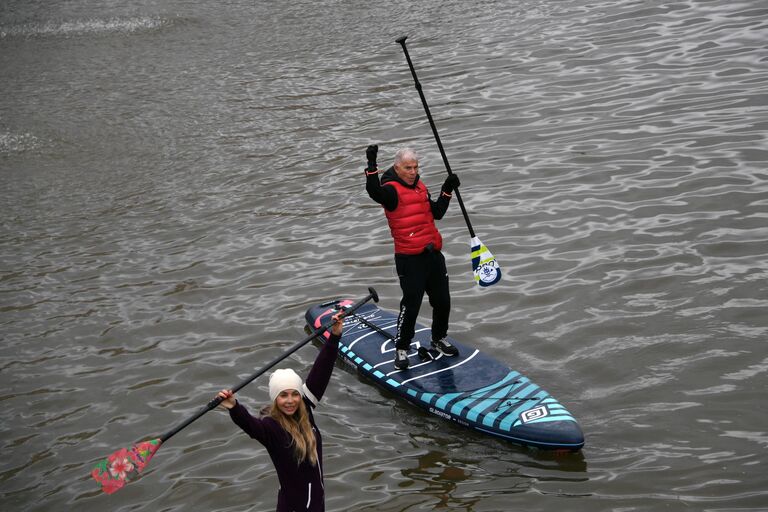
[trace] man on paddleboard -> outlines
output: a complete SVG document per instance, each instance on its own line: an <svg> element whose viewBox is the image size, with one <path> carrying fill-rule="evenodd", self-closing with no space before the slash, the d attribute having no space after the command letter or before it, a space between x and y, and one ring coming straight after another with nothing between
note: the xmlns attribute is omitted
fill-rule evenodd
<svg viewBox="0 0 768 512"><path fill-rule="evenodd" d="M413 338L415 325L425 291L433 310L431 331L432 335L432 347L447 356L457 356L459 351L446 339L450 309L449 281L444 257L441 252L443 242L434 221L442 218L447 210L453 190L459 186L460 182L456 174L449 174L442 187L440 195L436 201L432 199L425 184L420 180L418 155L410 148L397 150L393 166L389 168L379 177L377 162L378 145L372 145L367 147L366 190L372 199L383 206L395 245L395 263L401 288L403 293L398 316L394 365L402 371L409 367L408 351Z"/></svg>

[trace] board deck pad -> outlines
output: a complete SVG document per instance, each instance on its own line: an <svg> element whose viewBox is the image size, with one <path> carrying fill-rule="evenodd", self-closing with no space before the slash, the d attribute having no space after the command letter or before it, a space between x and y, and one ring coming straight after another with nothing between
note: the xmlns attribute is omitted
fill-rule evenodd
<svg viewBox="0 0 768 512"><path fill-rule="evenodd" d="M449 357L430 350L431 330L418 323L409 353L410 368L399 371L393 364L395 347L393 339L396 333L397 314L367 303L345 319L345 327L340 343L339 357L356 367L358 371L378 385L433 414L479 432L524 445L545 449L579 450L584 444L583 433L578 423L562 404L524 375L492 357L449 337L449 341L459 349L459 356ZM340 308L354 303L349 299L340 299L311 307L306 313L307 324L312 328L317 328ZM320 339L324 341L331 335L326 331Z"/></svg>

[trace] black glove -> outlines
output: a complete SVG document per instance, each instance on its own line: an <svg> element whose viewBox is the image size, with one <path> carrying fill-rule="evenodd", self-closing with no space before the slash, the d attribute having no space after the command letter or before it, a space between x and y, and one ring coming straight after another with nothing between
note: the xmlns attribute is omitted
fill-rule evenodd
<svg viewBox="0 0 768 512"><path fill-rule="evenodd" d="M368 165L367 169L370 171L377 170L377 159L378 145L369 145L366 150L367 163Z"/></svg>
<svg viewBox="0 0 768 512"><path fill-rule="evenodd" d="M442 190L449 194L460 186L460 181L458 177L455 173L451 173L446 179L443 185Z"/></svg>

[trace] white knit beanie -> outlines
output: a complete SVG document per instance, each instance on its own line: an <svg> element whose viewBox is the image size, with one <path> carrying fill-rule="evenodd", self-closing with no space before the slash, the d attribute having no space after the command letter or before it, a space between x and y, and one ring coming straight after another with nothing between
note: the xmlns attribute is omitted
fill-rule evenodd
<svg viewBox="0 0 768 512"><path fill-rule="evenodd" d="M287 389L296 389L303 397L302 381L301 377L292 369L278 369L271 374L269 382L269 390L270 400L274 402L274 401L281 392Z"/></svg>

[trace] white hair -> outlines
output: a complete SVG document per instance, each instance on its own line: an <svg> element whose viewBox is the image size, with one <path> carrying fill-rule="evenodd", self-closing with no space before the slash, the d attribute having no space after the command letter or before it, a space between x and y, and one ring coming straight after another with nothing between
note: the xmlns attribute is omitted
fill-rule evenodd
<svg viewBox="0 0 768 512"><path fill-rule="evenodd" d="M402 162L412 160L419 161L419 157L413 149L409 148L400 148L396 153L394 159L394 164L399 166Z"/></svg>

